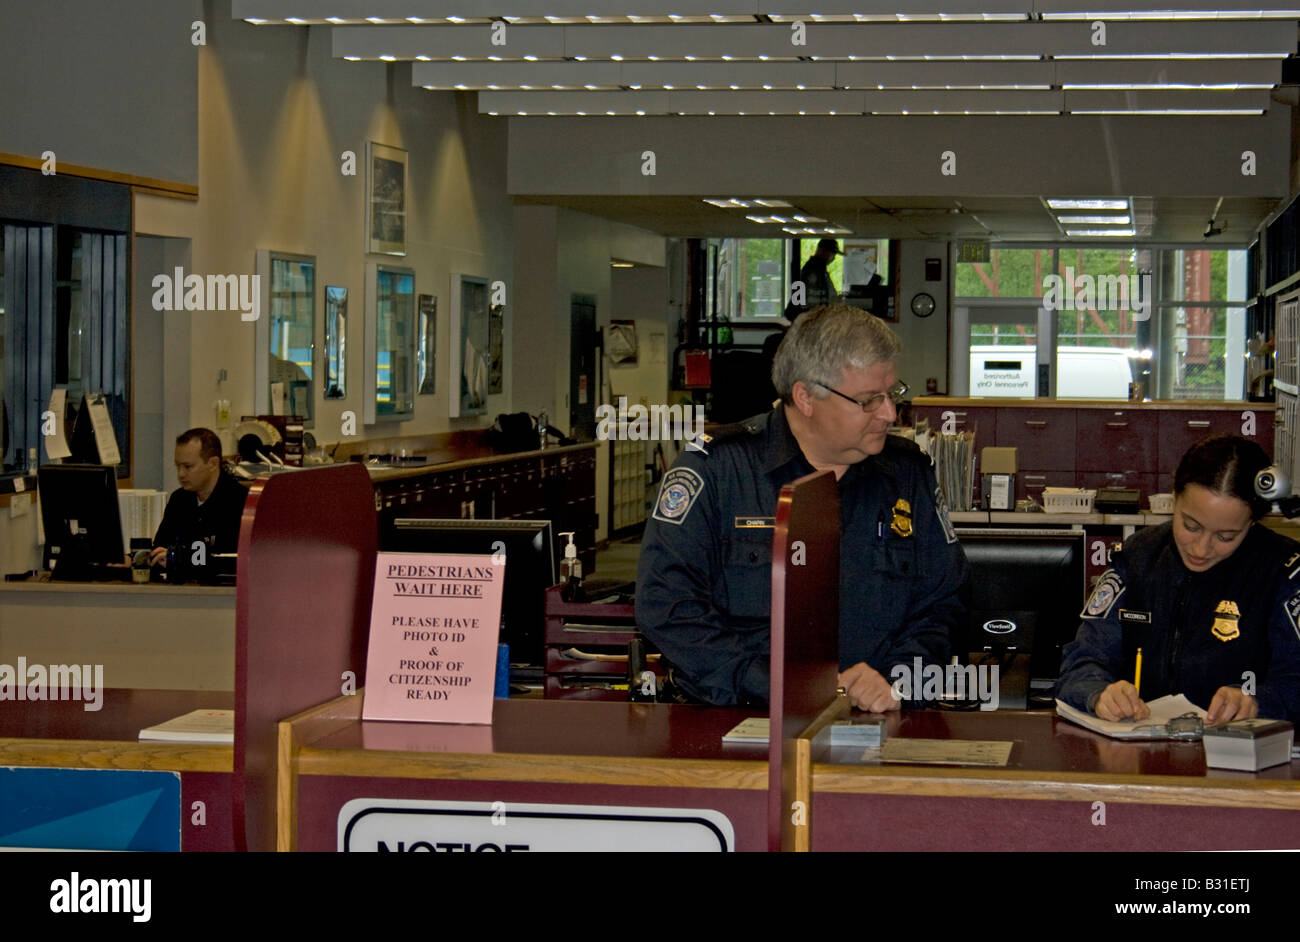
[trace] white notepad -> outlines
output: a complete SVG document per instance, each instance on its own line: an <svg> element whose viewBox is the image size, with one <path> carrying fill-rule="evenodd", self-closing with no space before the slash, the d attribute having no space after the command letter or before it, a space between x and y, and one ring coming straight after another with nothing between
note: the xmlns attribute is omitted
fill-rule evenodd
<svg viewBox="0 0 1300 942"><path fill-rule="evenodd" d="M234 710L199 709L157 725L141 730L138 737L140 741L186 742L201 743L233 744L234 732Z"/></svg>
<svg viewBox="0 0 1300 942"><path fill-rule="evenodd" d="M1159 739L1170 738L1165 734L1154 735L1153 727L1166 726L1170 720L1188 713L1193 713L1203 720L1207 714L1183 695L1166 695L1147 703L1152 715L1144 720L1107 721L1087 712L1078 710L1058 699L1056 703L1057 715L1078 725L1117 739Z"/></svg>

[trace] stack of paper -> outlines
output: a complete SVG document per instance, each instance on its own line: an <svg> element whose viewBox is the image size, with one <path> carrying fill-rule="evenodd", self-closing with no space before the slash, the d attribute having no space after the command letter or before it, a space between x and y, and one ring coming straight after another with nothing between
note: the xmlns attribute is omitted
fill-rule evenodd
<svg viewBox="0 0 1300 942"><path fill-rule="evenodd" d="M161 522L166 503L167 494L162 491L146 489L120 489L118 493L120 519L122 531L124 549L129 548L131 538L144 538L152 540Z"/></svg>
<svg viewBox="0 0 1300 942"><path fill-rule="evenodd" d="M142 741L217 743L233 744L234 734L234 710L199 709L160 724L141 730L138 738Z"/></svg>
<svg viewBox="0 0 1300 942"><path fill-rule="evenodd" d="M974 432L960 432L952 434L932 434L928 436L928 450L935 463L935 474L951 511L969 511L973 507L975 438Z"/></svg>
<svg viewBox="0 0 1300 942"><path fill-rule="evenodd" d="M1183 695L1165 696L1146 703L1151 713L1150 718L1139 720L1106 721L1092 714L1078 710L1057 699L1056 706L1058 716L1089 729L1117 739L1165 739L1170 738L1166 728L1170 720L1192 712L1204 720L1206 712L1195 705Z"/></svg>

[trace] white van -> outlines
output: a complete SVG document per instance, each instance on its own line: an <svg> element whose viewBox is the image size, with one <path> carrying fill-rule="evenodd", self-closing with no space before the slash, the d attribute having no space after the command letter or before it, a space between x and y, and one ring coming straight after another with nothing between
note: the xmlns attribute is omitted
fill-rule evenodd
<svg viewBox="0 0 1300 942"><path fill-rule="evenodd" d="M1060 347L1057 352L1057 398L1128 399L1132 370L1130 353L1122 349L1102 347ZM973 397L1034 397L1036 392L1036 348L1031 345L975 345L970 348L970 379L969 394Z"/></svg>

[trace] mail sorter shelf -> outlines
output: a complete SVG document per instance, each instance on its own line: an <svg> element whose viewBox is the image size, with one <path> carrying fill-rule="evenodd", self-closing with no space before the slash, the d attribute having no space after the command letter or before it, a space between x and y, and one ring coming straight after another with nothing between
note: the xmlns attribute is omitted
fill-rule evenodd
<svg viewBox="0 0 1300 942"><path fill-rule="evenodd" d="M628 697L627 689L615 689L615 685L627 684L627 656L629 643L640 635L635 624L634 606L630 604L567 603L560 596L561 586L547 589L545 609L545 681L544 696L548 699L571 699L625 701ZM659 676L662 672L657 658L648 660L648 667ZM649 643L641 638L647 654L655 653Z"/></svg>

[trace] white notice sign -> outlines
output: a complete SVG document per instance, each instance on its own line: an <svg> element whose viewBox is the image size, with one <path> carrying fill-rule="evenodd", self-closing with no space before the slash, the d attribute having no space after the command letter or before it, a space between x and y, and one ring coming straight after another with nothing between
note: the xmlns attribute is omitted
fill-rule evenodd
<svg viewBox="0 0 1300 942"><path fill-rule="evenodd" d="M716 810L491 802L467 802L405 799L363 798L350 800L340 810L338 820L338 850L342 852L528 852L549 851L644 852L667 851L725 852L734 849L734 831L728 818Z"/></svg>
<svg viewBox="0 0 1300 942"><path fill-rule="evenodd" d="M89 410L92 426L101 464L115 466L122 462L112 423L102 393L86 397Z"/></svg>

